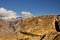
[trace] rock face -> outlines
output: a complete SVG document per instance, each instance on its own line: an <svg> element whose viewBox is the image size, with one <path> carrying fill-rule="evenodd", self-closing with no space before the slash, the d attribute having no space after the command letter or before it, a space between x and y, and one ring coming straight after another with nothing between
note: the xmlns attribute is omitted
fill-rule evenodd
<svg viewBox="0 0 60 40"><path fill-rule="evenodd" d="M21 18L19 18L15 20L16 19L9 21L7 21L0 19L0 40L60 40L60 16L54 15L42 15L44 16L39 16L28 18L24 18L21 20L19 19Z"/></svg>
<svg viewBox="0 0 60 40"><path fill-rule="evenodd" d="M49 15L45 16L41 16L35 17L24 19L23 19L21 24L20 31L32 34L37 35L43 35L49 32L56 32L55 25L55 21L57 16L52 15L48 16ZM48 31L47 32L47 30L48 30Z"/></svg>

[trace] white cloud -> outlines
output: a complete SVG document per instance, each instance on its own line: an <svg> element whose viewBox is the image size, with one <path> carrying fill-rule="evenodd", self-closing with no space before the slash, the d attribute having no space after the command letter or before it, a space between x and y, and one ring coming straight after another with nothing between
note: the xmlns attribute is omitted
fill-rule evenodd
<svg viewBox="0 0 60 40"><path fill-rule="evenodd" d="M21 14L22 16L31 17L33 15L29 12L26 12L22 11Z"/></svg>
<svg viewBox="0 0 60 40"><path fill-rule="evenodd" d="M8 10L4 8L0 8L0 18L13 18L17 17L16 14L17 13L11 10Z"/></svg>

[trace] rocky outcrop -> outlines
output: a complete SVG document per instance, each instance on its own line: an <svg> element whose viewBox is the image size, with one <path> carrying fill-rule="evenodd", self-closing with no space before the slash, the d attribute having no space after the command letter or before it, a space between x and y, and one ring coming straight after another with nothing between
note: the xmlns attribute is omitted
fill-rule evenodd
<svg viewBox="0 0 60 40"><path fill-rule="evenodd" d="M45 16L40 16L29 18L23 19L21 24L20 31L32 34L37 35L43 35L49 32L56 32L55 25L56 18L57 16L52 15L48 16L49 15ZM47 30L48 30L48 31L47 32Z"/></svg>
<svg viewBox="0 0 60 40"><path fill-rule="evenodd" d="M60 38L60 16L54 15L42 15L44 16L39 16L27 18L23 18L23 19L19 21L20 20L15 20L15 19L12 21L7 21L0 19L0 32L1 36L0 34L0 40L59 40ZM19 22L20 22L20 23L19 24Z"/></svg>
<svg viewBox="0 0 60 40"><path fill-rule="evenodd" d="M38 37L38 40L54 40L59 40L59 36L57 37L55 36L60 35L59 31L60 31L59 25L60 27L60 21L59 23L60 19L59 21L60 17L59 19L60 16L52 15L45 15L43 16L39 16L28 18L26 18L22 19L22 22L20 26L22 26L20 28L20 32L22 32L24 34L31 35L32 36L33 34L33 37L37 36L35 37L40 36L42 37ZM33 39L33 38L30 40L35 40L36 39L37 40L36 38Z"/></svg>

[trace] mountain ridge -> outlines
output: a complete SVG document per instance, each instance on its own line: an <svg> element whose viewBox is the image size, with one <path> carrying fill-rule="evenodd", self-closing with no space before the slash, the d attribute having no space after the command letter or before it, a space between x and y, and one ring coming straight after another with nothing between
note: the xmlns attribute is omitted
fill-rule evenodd
<svg viewBox="0 0 60 40"><path fill-rule="evenodd" d="M57 15L43 15L43 16L34 16L29 18L15 18L15 19L12 19L10 21L4 20L3 19L0 19L0 33L2 36L0 36L0 38L1 40L7 40L7 39L10 40L11 39L11 40L59 40L60 38L59 37L60 37L60 16ZM8 38L8 36L11 37L10 39ZM7 38L5 39L6 36ZM5 35L4 37L3 35ZM12 35L12 36L9 36ZM3 36L3 37L2 36ZM13 38L12 38L13 37Z"/></svg>

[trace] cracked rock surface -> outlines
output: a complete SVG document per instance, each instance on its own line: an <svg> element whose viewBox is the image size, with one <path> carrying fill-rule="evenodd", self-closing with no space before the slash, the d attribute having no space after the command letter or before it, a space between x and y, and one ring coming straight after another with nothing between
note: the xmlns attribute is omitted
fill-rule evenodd
<svg viewBox="0 0 60 40"><path fill-rule="evenodd" d="M41 16L37 16L35 17L25 18L21 19L21 23L18 23L18 21L10 21L8 22L4 20L0 19L0 40L60 40L60 16L56 15L45 15Z"/></svg>

